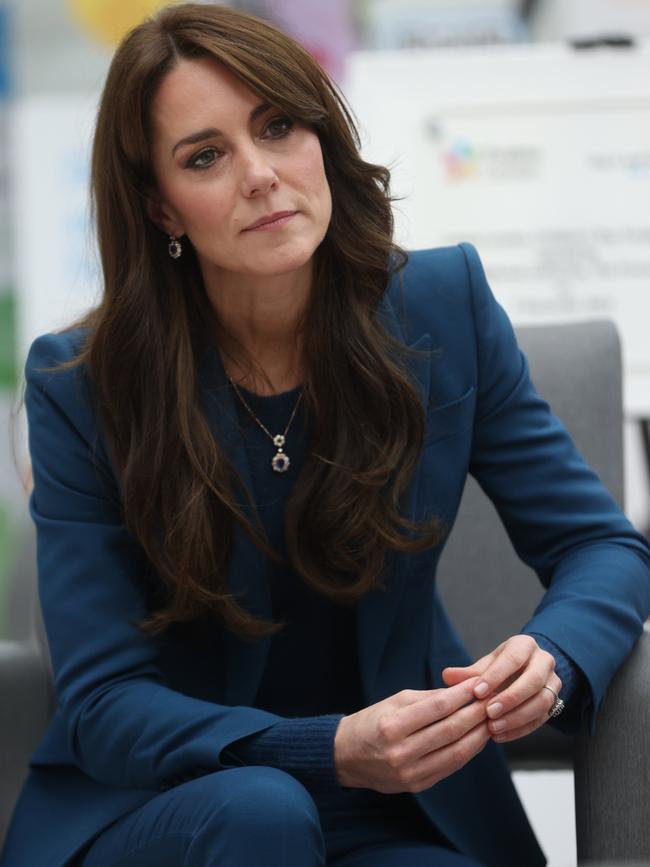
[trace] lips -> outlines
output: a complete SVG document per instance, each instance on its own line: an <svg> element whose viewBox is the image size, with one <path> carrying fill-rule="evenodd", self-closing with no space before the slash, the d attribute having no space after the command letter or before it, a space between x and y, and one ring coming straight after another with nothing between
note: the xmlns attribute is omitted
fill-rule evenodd
<svg viewBox="0 0 650 867"><path fill-rule="evenodd" d="M281 219L281 218L291 216L298 211L279 211L262 217L253 223L246 227L243 231L247 231L264 225L269 224Z"/></svg>

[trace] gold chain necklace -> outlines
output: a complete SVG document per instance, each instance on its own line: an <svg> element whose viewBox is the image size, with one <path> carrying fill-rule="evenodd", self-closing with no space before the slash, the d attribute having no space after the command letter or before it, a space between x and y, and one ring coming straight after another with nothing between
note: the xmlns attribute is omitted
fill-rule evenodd
<svg viewBox="0 0 650 867"><path fill-rule="evenodd" d="M302 391L297 400L290 418L283 433L274 435L269 431L252 410L237 387L232 378L228 377L239 398L249 413L264 432L269 436L277 450L277 452L272 459L271 464L272 468L275 472L282 473L288 471L290 464L290 460L288 455L283 449L286 439L286 435L295 415L302 396Z"/></svg>

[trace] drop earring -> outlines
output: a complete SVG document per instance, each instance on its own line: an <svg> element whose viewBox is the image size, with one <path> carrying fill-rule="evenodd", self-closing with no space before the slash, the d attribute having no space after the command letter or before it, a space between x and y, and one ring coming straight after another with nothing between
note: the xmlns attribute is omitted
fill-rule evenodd
<svg viewBox="0 0 650 867"><path fill-rule="evenodd" d="M170 238L168 248L169 256L174 259L180 258L182 251L182 247L181 243L173 234L168 237Z"/></svg>

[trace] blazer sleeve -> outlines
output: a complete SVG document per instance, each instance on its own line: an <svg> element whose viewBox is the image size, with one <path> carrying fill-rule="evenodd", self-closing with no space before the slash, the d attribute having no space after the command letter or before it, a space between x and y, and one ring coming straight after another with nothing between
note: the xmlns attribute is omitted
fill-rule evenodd
<svg viewBox="0 0 650 867"><path fill-rule="evenodd" d="M647 541L628 521L596 474L587 466L562 424L532 386L526 359L518 347L510 321L489 288L478 254L470 244L462 244L472 299L476 348L478 392L470 471L494 503L518 555L536 571L547 590L523 631L548 637L577 664L586 677L592 692L591 728L610 681L640 635L650 610L650 550Z"/></svg>
<svg viewBox="0 0 650 867"><path fill-rule="evenodd" d="M163 790L180 781L227 766L220 752L237 739L265 730L282 718L254 708L225 706L189 696L168 687L159 665L156 639L146 636L133 623L149 614L143 576L147 567L143 551L126 529L122 519L117 481L93 420L90 391L78 367L49 374L42 369L73 357L71 338L63 334L47 334L34 340L27 359L25 399L34 485L28 505L36 527L39 592L54 672L57 698L71 754L79 767L96 780L110 785Z"/></svg>

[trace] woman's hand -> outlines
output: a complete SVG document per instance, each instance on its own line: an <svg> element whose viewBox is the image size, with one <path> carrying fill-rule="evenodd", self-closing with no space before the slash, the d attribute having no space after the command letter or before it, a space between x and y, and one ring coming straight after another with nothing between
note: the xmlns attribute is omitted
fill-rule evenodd
<svg viewBox="0 0 650 867"><path fill-rule="evenodd" d="M474 695L486 701L490 732L494 740L500 742L512 741L530 733L549 720L549 711L555 700L547 686L558 695L563 684L555 672L555 660L551 654L541 649L531 636L520 634L507 639L493 651L467 667L452 667L442 670L443 681L450 686L469 681L474 683L473 689Z"/></svg>
<svg viewBox="0 0 650 867"><path fill-rule="evenodd" d="M484 701L475 699L474 688L478 680L464 678L458 684L447 688L427 690L404 690L384 700L343 718L340 722L335 736L334 759L338 778L342 787L367 788L383 793L416 792L423 791L460 768L481 751L490 738Z"/></svg>

